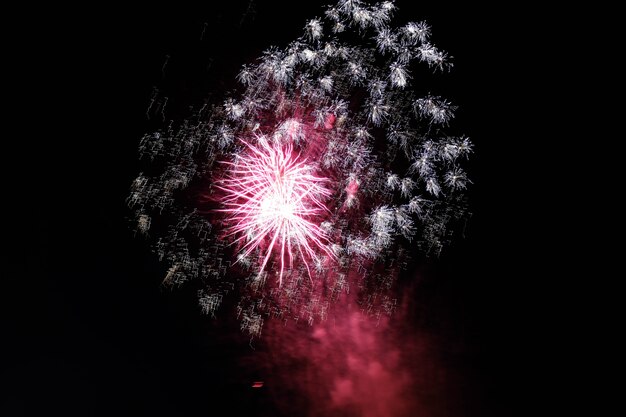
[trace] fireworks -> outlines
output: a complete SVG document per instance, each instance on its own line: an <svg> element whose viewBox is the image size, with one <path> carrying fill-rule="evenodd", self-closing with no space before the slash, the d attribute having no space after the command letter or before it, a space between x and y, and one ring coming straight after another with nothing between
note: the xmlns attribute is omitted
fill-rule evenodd
<svg viewBox="0 0 626 417"><path fill-rule="evenodd" d="M228 221L227 236L239 236L234 243L244 241L239 258L247 258L256 249L266 245L265 252L259 274L263 271L275 248L279 248L280 258L280 268L279 283L281 282L288 257L289 267L293 266L294 251L300 256L310 276L309 261L320 262L317 250L332 257L326 234L320 226L308 219L324 214L327 210L322 201L330 196L330 190L323 185L328 179L315 176L312 172L313 168L302 161L294 151L292 143L271 145L263 138L258 141L258 146L245 143L247 153L237 158L236 162L230 163L227 177L216 187L226 192L221 201L224 207L221 211L229 214Z"/></svg>
<svg viewBox="0 0 626 417"><path fill-rule="evenodd" d="M455 105L436 95L419 96L413 88L418 80L411 72L420 62L435 71L450 69L449 57L431 42L431 27L424 22L410 22L397 28L390 25L396 6L390 1L369 5L357 0L342 0L327 9L324 18L305 22L303 35L283 49L271 47L256 62L244 66L236 77L243 90L208 109L204 107L182 122L143 137L139 150L150 174L140 174L132 186L129 204L135 211L138 231L156 237L156 253L169 264L165 282L176 283L200 277L206 286L201 295L202 308L213 315L224 296L236 288L241 297L237 307L243 329L254 336L259 335L265 318L302 321L325 320L336 301L351 291L365 315L391 314L397 301L391 289L398 271L412 252L438 253L451 236L449 225L464 215L463 193L470 181L460 165L473 149L468 138L445 135L445 129L454 117Z"/></svg>

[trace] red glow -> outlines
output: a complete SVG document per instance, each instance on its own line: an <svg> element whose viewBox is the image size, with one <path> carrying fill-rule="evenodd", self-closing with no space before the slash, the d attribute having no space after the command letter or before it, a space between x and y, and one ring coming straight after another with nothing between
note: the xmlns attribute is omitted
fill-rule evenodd
<svg viewBox="0 0 626 417"><path fill-rule="evenodd" d="M354 197L358 191L359 185L357 181L354 180L349 183L349 184L345 189L345 190L350 197Z"/></svg>
<svg viewBox="0 0 626 417"><path fill-rule="evenodd" d="M329 130L333 128L336 120L336 116L335 115L331 113L326 118L325 122L324 127Z"/></svg>
<svg viewBox="0 0 626 417"><path fill-rule="evenodd" d="M254 352L254 361L263 373L273 375L273 384L264 387L283 415L308 417L321 416L400 417L439 417L464 415L449 399L466 387L458 384L458 377L446 368L440 350L440 344L427 332L403 320L404 311L398 311L393 320L388 317L366 317L356 308L355 293L349 293L334 309L336 319L315 323L312 327L305 323L287 326L279 322L269 322L263 338L268 344L264 353Z"/></svg>

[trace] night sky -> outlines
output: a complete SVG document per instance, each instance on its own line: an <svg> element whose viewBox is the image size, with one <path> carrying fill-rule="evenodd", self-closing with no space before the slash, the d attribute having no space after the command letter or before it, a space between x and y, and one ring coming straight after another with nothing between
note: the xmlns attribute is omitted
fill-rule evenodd
<svg viewBox="0 0 626 417"><path fill-rule="evenodd" d="M267 388L252 389L253 381L279 381L256 358L227 301L215 319L201 314L197 301L198 284L193 282L173 289L160 286L167 266L158 262L145 239L134 236L125 199L139 169L137 146L141 135L163 126L159 107L145 114L157 89L157 106L167 97L166 120L189 116L189 107L219 101L234 88L237 70L272 45L284 46L299 35L306 20L322 14L324 3L310 2L297 6L285 1L234 1L199 7L163 6L134 11L110 6L77 11L77 18L49 19L43 14L21 32L35 47L20 52L29 91L14 105L22 109L17 137L27 165L7 172L16 215L6 216L10 250L4 253L1 301L5 324L0 411L1 416L69 415L88 416L287 416L275 401L289 401L309 408L304 397L272 398ZM528 91L533 81L519 11L401 2L396 22L425 20L432 25L434 43L454 56L452 72L431 77L432 90L460 107L450 129L467 134L476 146L467 168L473 183L469 189L471 215L465 227L439 258L418 257L403 281L411 297L400 330L428 339L428 348L436 352L438 368L423 378L436 378L423 403L425 408L412 416L510 416L528 411L544 395L541 375L536 372L541 342L536 334L537 306L532 300L542 279L527 266L538 253L528 242L533 205L525 195L523 167L530 163L530 149L542 140L528 135ZM259 357L269 354L263 340L255 342Z"/></svg>

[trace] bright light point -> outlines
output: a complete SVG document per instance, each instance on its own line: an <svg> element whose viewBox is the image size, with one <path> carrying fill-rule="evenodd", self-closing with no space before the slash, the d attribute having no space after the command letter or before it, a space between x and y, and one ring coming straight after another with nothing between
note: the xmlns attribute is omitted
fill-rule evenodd
<svg viewBox="0 0 626 417"><path fill-rule="evenodd" d="M229 167L225 177L217 187L226 193L221 200L224 207L221 211L227 214L227 235L235 238L234 242L240 246L239 257L246 257L259 249L261 262L259 274L263 272L273 254L278 258L280 267L279 284L281 284L285 269L293 267L294 258L301 259L311 277L310 261L318 262L321 254L325 254L332 258L336 257L330 249L327 234L319 225L317 217L329 212L323 201L331 195L331 191L325 186L328 179L314 175L314 167L306 163L294 149L293 144L269 143L264 137L259 137L256 144L244 143L246 151L233 162L225 162Z"/></svg>
<svg viewBox="0 0 626 417"><path fill-rule="evenodd" d="M259 210L261 216L269 218L282 218L282 220L287 220L294 216L295 207L293 203L287 199L287 201L283 200L284 195L275 191L264 197L260 204Z"/></svg>

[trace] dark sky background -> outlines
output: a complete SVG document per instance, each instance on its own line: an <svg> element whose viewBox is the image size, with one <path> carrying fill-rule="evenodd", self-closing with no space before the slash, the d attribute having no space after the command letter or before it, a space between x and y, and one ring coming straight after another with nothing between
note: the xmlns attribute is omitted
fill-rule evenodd
<svg viewBox="0 0 626 417"><path fill-rule="evenodd" d="M2 314L6 322L2 344L7 351L1 373L0 415L163 416L255 416L278 415L261 391L251 389L252 376L270 380L272 375L256 375L239 359L249 353L246 338L240 334L231 311L220 309L217 320L200 314L194 284L171 290L160 285L164 270L143 240L132 235L125 201L131 181L138 174L137 147L140 136L162 125L154 111L149 121L145 114L156 87L159 101L168 96L166 119L186 117L190 105L199 106L207 98L217 103L232 87L239 67L272 45L284 46L300 34L305 21L324 12L319 2L249 1L236 0L199 7L165 6L134 10L104 6L72 11L78 17L48 18L45 11L20 32L33 43L15 58L15 68L21 61L29 90L14 104L23 110L16 136L28 161L20 170L9 169L6 177L19 202L12 207L18 215L5 217L10 249L3 264ZM415 300L421 327L442 340L442 349L452 350L445 365L461 377L454 390L439 393L440 416L505 416L525 414L543 400L547 383L539 365L549 361L543 347L537 300L544 276L529 271L543 244L530 234L535 213L542 205L527 195L534 150L544 141L528 129L534 116L529 108L536 64L529 57L535 45L524 30L532 26L532 11L512 8L499 10L467 5L460 8L442 4L401 1L397 22L426 19L432 26L434 43L454 56L453 72L433 78L433 91L461 106L452 127L472 137L476 148L468 169L474 183L470 189L472 215L464 232L438 259L421 260ZM50 9L51 15L62 16L70 10Z"/></svg>

